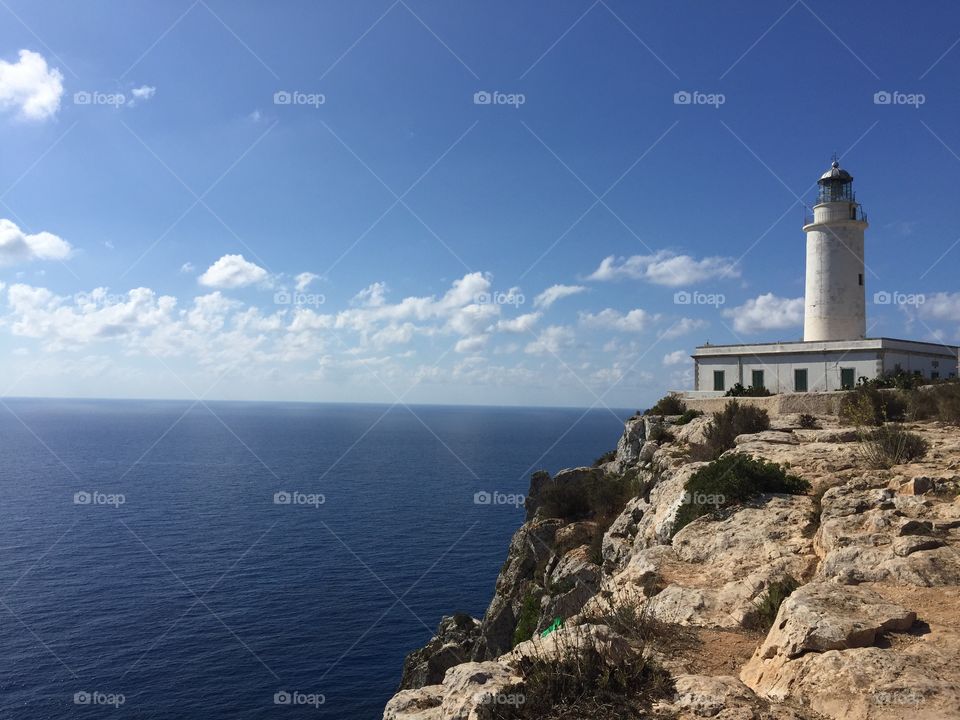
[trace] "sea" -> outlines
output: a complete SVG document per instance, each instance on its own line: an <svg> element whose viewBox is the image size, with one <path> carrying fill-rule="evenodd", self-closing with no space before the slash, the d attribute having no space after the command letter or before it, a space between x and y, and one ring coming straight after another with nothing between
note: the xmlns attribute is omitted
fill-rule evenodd
<svg viewBox="0 0 960 720"><path fill-rule="evenodd" d="M225 402L4 399L0 403L0 718L58 720L65 718L323 718L377 720L397 687L405 654L429 641L441 617L459 611L482 617L513 533L525 518L522 503L531 472L589 464L614 447L632 410Z"/></svg>

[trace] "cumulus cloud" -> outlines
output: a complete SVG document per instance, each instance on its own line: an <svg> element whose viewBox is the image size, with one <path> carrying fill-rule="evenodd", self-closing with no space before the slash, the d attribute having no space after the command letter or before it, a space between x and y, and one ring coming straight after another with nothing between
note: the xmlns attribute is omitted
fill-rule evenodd
<svg viewBox="0 0 960 720"><path fill-rule="evenodd" d="M772 293L766 293L750 300L738 307L727 309L722 312L724 316L733 318L734 329L738 332L745 333L752 333L764 330L784 329L801 326L804 318L804 298L783 298L776 296Z"/></svg>
<svg viewBox="0 0 960 720"><path fill-rule="evenodd" d="M538 308L547 309L551 307L555 302L563 298L583 292L587 289L583 286L571 285L555 284L536 296L534 300L534 307Z"/></svg>
<svg viewBox="0 0 960 720"><path fill-rule="evenodd" d="M519 333L530 332L535 326L542 316L541 312L536 312L521 315L511 319L499 320L497 324L497 329L503 332L514 333Z"/></svg>
<svg viewBox="0 0 960 720"><path fill-rule="evenodd" d="M656 317L641 309L635 309L623 314L611 308L607 308L597 314L587 313L580 313L580 323L587 327L614 330L624 332L643 332Z"/></svg>
<svg viewBox="0 0 960 720"><path fill-rule="evenodd" d="M50 68L42 55L28 50L19 50L19 62L13 63L0 60L0 110L13 111L21 120L40 121L51 118L58 112L63 91L63 75L58 69Z"/></svg>
<svg viewBox="0 0 960 720"><path fill-rule="evenodd" d="M921 316L930 319L952 321L960 321L960 292L953 293L940 292L924 296L924 302L918 306L918 311Z"/></svg>
<svg viewBox="0 0 960 720"><path fill-rule="evenodd" d="M386 301L386 294L388 290L386 283L380 282L375 282L357 293L352 299L351 304L362 307L379 307L384 305Z"/></svg>
<svg viewBox="0 0 960 720"><path fill-rule="evenodd" d="M302 272L295 276L295 289L299 292L305 292L313 282L321 276L310 272Z"/></svg>
<svg viewBox="0 0 960 720"><path fill-rule="evenodd" d="M196 271L196 267L193 263L188 261L182 264L180 268L180 272L186 274L192 274Z"/></svg>
<svg viewBox="0 0 960 720"><path fill-rule="evenodd" d="M663 365L668 366L676 366L688 362L689 358L687 351L680 349L682 350L677 350L664 355L663 360Z"/></svg>
<svg viewBox="0 0 960 720"><path fill-rule="evenodd" d="M660 334L660 337L664 339L670 339L683 336L695 330L700 330L706 328L709 324L706 320L689 318L684 317L673 323Z"/></svg>
<svg viewBox="0 0 960 720"><path fill-rule="evenodd" d="M247 260L241 255L224 255L209 267L198 279L199 283L207 287L223 289L244 287L265 281L268 277L267 271L261 267Z"/></svg>
<svg viewBox="0 0 960 720"><path fill-rule="evenodd" d="M135 99L143 101L151 99L156 94L156 87L144 85L140 87L132 89L131 93Z"/></svg>
<svg viewBox="0 0 960 720"><path fill-rule="evenodd" d="M526 346L525 352L529 354L558 354L563 350L573 345L576 336L570 327L553 325L546 328L541 332L537 338Z"/></svg>
<svg viewBox="0 0 960 720"><path fill-rule="evenodd" d="M25 233L14 223L7 219L0 219L0 266L8 266L23 262L27 262L35 260L61 260L69 257L72 250L71 245L59 237L48 232L42 232L34 234Z"/></svg>
<svg viewBox="0 0 960 720"><path fill-rule="evenodd" d="M597 281L610 281L626 279L641 280L661 285L676 287L711 279L739 277L740 271L733 259L722 257L708 257L698 260L688 255L678 255L662 249L651 255L636 255L625 258L606 257L597 269L586 279Z"/></svg>

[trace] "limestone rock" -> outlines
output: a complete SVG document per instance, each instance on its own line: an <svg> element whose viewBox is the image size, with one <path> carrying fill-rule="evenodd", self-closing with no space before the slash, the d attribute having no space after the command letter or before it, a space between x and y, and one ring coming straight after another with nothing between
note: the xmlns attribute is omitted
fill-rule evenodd
<svg viewBox="0 0 960 720"><path fill-rule="evenodd" d="M903 632L909 629L916 620L916 614L885 600L877 593L867 588L826 583L810 583L796 590L782 604L772 629L756 655L762 659L769 659L779 655L791 659L808 652L820 652L875 645L879 634L885 631Z"/></svg>
<svg viewBox="0 0 960 720"><path fill-rule="evenodd" d="M673 429L674 434L677 441L690 444L703 444L706 440L705 432L706 428L712 421L712 416L708 415L704 415L693 419L688 423Z"/></svg>
<svg viewBox="0 0 960 720"><path fill-rule="evenodd" d="M442 618L437 633L425 646L410 653L405 660L400 687L402 689L412 689L441 683L445 674L448 669L469 659L474 646L480 635L481 622L464 613Z"/></svg>

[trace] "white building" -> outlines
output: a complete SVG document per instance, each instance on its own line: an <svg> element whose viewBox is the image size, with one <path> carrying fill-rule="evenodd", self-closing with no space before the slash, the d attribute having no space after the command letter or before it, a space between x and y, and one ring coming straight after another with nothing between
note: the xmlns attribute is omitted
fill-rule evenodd
<svg viewBox="0 0 960 720"><path fill-rule="evenodd" d="M803 228L807 236L804 332L802 341L735 345L705 345L698 347L692 355L695 365L695 392L700 396L721 395L738 383L746 387L764 387L773 393L833 391L852 388L860 377L872 378L901 370L930 379L957 377L960 348L941 344L884 338L866 338L864 266L864 233L869 224L853 191L851 175L835 161L818 181L819 190L813 216Z"/></svg>

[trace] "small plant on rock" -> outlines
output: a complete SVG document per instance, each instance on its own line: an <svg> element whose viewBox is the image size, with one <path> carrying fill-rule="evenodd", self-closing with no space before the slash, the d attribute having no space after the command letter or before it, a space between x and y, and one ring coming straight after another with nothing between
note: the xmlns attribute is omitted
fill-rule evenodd
<svg viewBox="0 0 960 720"><path fill-rule="evenodd" d="M922 459L929 450L929 443L918 434L905 430L902 426L895 424L889 424L861 433L857 449L867 467L878 469L889 469L895 465Z"/></svg>
<svg viewBox="0 0 960 720"><path fill-rule="evenodd" d="M719 512L723 508L745 502L764 494L804 494L811 488L809 481L790 474L780 465L742 454L734 453L723 457L699 469L686 483L684 499L677 512L673 527L673 535L692 521L702 516Z"/></svg>
<svg viewBox="0 0 960 720"><path fill-rule="evenodd" d="M802 429L819 429L819 424L815 416L811 414L805 413L800 415L799 420L799 424Z"/></svg>
<svg viewBox="0 0 960 720"><path fill-rule="evenodd" d="M687 409L685 404L678 394L672 393L663 397L652 407L643 413L646 415L657 415L661 416L674 415L682 415Z"/></svg>
<svg viewBox="0 0 960 720"><path fill-rule="evenodd" d="M769 630L772 626L782 604L799 586L799 582L789 575L771 583L764 594L759 598L756 604L757 622L759 626L765 630Z"/></svg>
<svg viewBox="0 0 960 720"><path fill-rule="evenodd" d="M681 416L676 420L675 424L679 426L687 424L697 417L701 417L704 413L700 410L688 409L681 414Z"/></svg>
<svg viewBox="0 0 960 720"><path fill-rule="evenodd" d="M769 417L766 410L743 404L731 400L722 411L715 413L704 431L705 443L691 447L691 457L696 460L714 460L727 450L735 447L735 439L738 435L756 433L769 429Z"/></svg>

